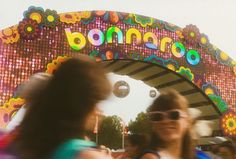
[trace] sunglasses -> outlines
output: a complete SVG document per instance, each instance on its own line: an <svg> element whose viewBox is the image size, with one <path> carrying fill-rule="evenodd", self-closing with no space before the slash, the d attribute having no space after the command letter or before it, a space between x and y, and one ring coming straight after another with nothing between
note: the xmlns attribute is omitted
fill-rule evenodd
<svg viewBox="0 0 236 159"><path fill-rule="evenodd" d="M162 111L158 111L148 112L148 117L150 121L157 122L163 121L165 119L173 120L175 121L181 119L179 118L183 118L187 117L187 114L184 112L180 110L176 109L177 110Z"/></svg>

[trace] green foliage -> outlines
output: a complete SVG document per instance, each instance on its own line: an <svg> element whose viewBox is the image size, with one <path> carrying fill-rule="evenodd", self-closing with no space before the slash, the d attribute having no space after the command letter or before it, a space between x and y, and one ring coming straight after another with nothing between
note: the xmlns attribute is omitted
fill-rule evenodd
<svg viewBox="0 0 236 159"><path fill-rule="evenodd" d="M121 122L122 122L121 118L117 116L113 115L115 116L108 116L104 118L100 126L98 134L98 144L100 145L104 145L112 149L118 149L122 147L122 130L123 130Z"/></svg>
<svg viewBox="0 0 236 159"><path fill-rule="evenodd" d="M146 134L150 133L151 128L149 123L148 120L146 113L142 112L138 114L135 120L136 121L132 121L132 119L129 123L128 128L130 133L133 134Z"/></svg>

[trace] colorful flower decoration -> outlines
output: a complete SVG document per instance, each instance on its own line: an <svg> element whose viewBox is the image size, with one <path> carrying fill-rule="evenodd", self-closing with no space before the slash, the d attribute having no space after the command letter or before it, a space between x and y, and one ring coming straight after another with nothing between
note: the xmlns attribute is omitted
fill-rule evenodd
<svg viewBox="0 0 236 159"><path fill-rule="evenodd" d="M224 65L225 65L229 66L231 61L233 60L224 52L218 49L217 50L215 55L217 60L217 61Z"/></svg>
<svg viewBox="0 0 236 159"><path fill-rule="evenodd" d="M234 74L236 77L236 66L234 66L233 69Z"/></svg>
<svg viewBox="0 0 236 159"><path fill-rule="evenodd" d="M92 16L92 12L88 11L82 11L84 12L80 12L80 15L81 19L87 19L91 17Z"/></svg>
<svg viewBox="0 0 236 159"><path fill-rule="evenodd" d="M74 14L77 20L77 22L80 22L82 19L87 20L91 18L92 16L92 12L88 11L83 11L85 12L75 12Z"/></svg>
<svg viewBox="0 0 236 159"><path fill-rule="evenodd" d="M126 17L130 14L126 13L122 13L111 11L96 11L94 12L96 16L101 17L102 17L102 19L106 22L111 22L112 24L116 24L121 20L125 19L125 17Z"/></svg>
<svg viewBox="0 0 236 159"><path fill-rule="evenodd" d="M55 10L52 10L48 9L45 11L44 18L44 26L54 28L59 22L59 16Z"/></svg>
<svg viewBox="0 0 236 159"><path fill-rule="evenodd" d="M160 20L154 19L153 18L153 22L151 26L152 28L156 28L160 29L160 30L165 28L165 22Z"/></svg>
<svg viewBox="0 0 236 159"><path fill-rule="evenodd" d="M74 15L76 18L76 22L80 22L82 18L81 15L81 13L79 12L75 12Z"/></svg>
<svg viewBox="0 0 236 159"><path fill-rule="evenodd" d="M209 44L206 49L207 50L206 53L209 54L214 58L217 58L215 57L216 51L217 48L213 45L209 43Z"/></svg>
<svg viewBox="0 0 236 159"><path fill-rule="evenodd" d="M88 11L80 13L81 20L81 24L82 23L86 25L95 21L95 19L94 12L86 12Z"/></svg>
<svg viewBox="0 0 236 159"><path fill-rule="evenodd" d="M231 64L231 66L236 66L236 61L232 59Z"/></svg>
<svg viewBox="0 0 236 159"><path fill-rule="evenodd" d="M27 11L24 12L24 19L31 19L37 21L37 22L39 25L43 24L44 20L44 12L43 8L39 7L36 7L32 6L30 7L29 7Z"/></svg>
<svg viewBox="0 0 236 159"><path fill-rule="evenodd" d="M148 62L161 65L162 66L166 65L164 63L164 59L157 57L157 55L153 54L145 58L144 59L145 62Z"/></svg>
<svg viewBox="0 0 236 159"><path fill-rule="evenodd" d="M138 52L131 52L127 54L127 58L135 60L139 60L143 61L145 57Z"/></svg>
<svg viewBox="0 0 236 159"><path fill-rule="evenodd" d="M75 24L78 20L78 15L74 13L66 13L58 15L60 16L60 21L64 23L71 24ZM80 17L79 20L80 22Z"/></svg>
<svg viewBox="0 0 236 159"><path fill-rule="evenodd" d="M176 35L180 38L178 39L183 39L184 38L183 33L184 32L180 29L178 29L175 31Z"/></svg>
<svg viewBox="0 0 236 159"><path fill-rule="evenodd" d="M0 108L0 117L3 117L1 118L0 119L0 124L2 128L6 126L8 123L13 117L20 108L24 105L25 101L24 99L18 98L12 98L1 107Z"/></svg>
<svg viewBox="0 0 236 159"><path fill-rule="evenodd" d="M91 18L86 19L82 19L81 22L83 24L88 25L86 24L93 23L95 21L95 17L93 16L89 17Z"/></svg>
<svg viewBox="0 0 236 159"><path fill-rule="evenodd" d="M0 39L1 39L3 43L10 44L11 42L11 44L16 42L18 41L20 36L18 32L17 26L13 26L9 28L7 28L5 29L0 31Z"/></svg>
<svg viewBox="0 0 236 159"><path fill-rule="evenodd" d="M95 59L97 61L107 60L118 59L123 59L125 55L121 53L119 53L119 52L115 50L109 50L111 49L103 51L100 52L96 50L93 50L93 51L89 53L90 58Z"/></svg>
<svg viewBox="0 0 236 159"><path fill-rule="evenodd" d="M114 52L110 50L108 50L103 54L102 55L102 59L111 60L115 58ZM117 57L116 58L117 60Z"/></svg>
<svg viewBox="0 0 236 159"><path fill-rule="evenodd" d="M207 35L203 34L201 34L199 42L199 45L205 48L207 48L210 43Z"/></svg>
<svg viewBox="0 0 236 159"><path fill-rule="evenodd" d="M204 84L204 79L203 75L198 75L200 74L196 75L195 76L194 81L195 85L199 87L200 88L202 88L203 82Z"/></svg>
<svg viewBox="0 0 236 159"><path fill-rule="evenodd" d="M134 19L134 14L130 14L132 13L128 14L128 16L123 19L123 22L126 24L131 25L133 25L131 26L136 25L136 23Z"/></svg>
<svg viewBox="0 0 236 159"><path fill-rule="evenodd" d="M208 83L203 84L202 87L203 92L207 95L214 94L215 95L219 95L219 92L217 87L211 83L208 82Z"/></svg>
<svg viewBox="0 0 236 159"><path fill-rule="evenodd" d="M165 29L170 31L173 32L175 32L178 28L179 30L179 27L173 24L166 22L164 22Z"/></svg>
<svg viewBox="0 0 236 159"><path fill-rule="evenodd" d="M198 28L194 25L190 24L191 25L187 25L183 30L183 35L186 41L191 44L197 44L195 43L199 42L200 37L200 33Z"/></svg>
<svg viewBox="0 0 236 159"><path fill-rule="evenodd" d="M109 50L111 49L100 52L100 56L102 60L107 60L118 59L122 59L124 55L120 53L116 50Z"/></svg>
<svg viewBox="0 0 236 159"><path fill-rule="evenodd" d="M19 33L21 37L28 40L32 40L38 37L39 36L41 31L37 22L37 21L30 19L25 19L19 23L18 28Z"/></svg>
<svg viewBox="0 0 236 159"><path fill-rule="evenodd" d="M143 27L150 26L153 24L153 18L149 17L147 17L139 15L134 14L135 20L135 21Z"/></svg>
<svg viewBox="0 0 236 159"><path fill-rule="evenodd" d="M228 109L228 107L226 103L225 104L225 100L224 102L223 99L221 97L214 94L209 94L208 97L210 98L220 111L221 112L226 112Z"/></svg>
<svg viewBox="0 0 236 159"><path fill-rule="evenodd" d="M89 53L89 57L96 60L97 62L102 61L101 57L99 55L99 51L95 50L93 50L93 51Z"/></svg>
<svg viewBox="0 0 236 159"><path fill-rule="evenodd" d="M234 136L235 138L236 134L236 113L232 111L227 111L229 112L224 113L221 118L220 120L221 128L223 129L223 133L227 136Z"/></svg>
<svg viewBox="0 0 236 159"><path fill-rule="evenodd" d="M47 68L46 73L53 74L62 63L70 58L71 57L63 56L58 56L57 59L53 60L51 63L47 64Z"/></svg>
<svg viewBox="0 0 236 159"><path fill-rule="evenodd" d="M174 71L178 70L179 69L179 65L178 62L172 59L166 59L168 60L164 60L166 61L164 62L166 67L171 70Z"/></svg>
<svg viewBox="0 0 236 159"><path fill-rule="evenodd" d="M191 71L190 68L186 68L182 66L178 69L180 70L175 71L186 78L191 81L195 80L194 79L194 75Z"/></svg>

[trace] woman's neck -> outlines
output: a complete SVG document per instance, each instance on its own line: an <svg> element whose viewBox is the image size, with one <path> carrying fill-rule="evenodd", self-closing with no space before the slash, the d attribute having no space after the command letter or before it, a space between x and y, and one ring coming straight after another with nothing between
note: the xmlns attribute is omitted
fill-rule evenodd
<svg viewBox="0 0 236 159"><path fill-rule="evenodd" d="M172 141L170 142L165 144L165 146L159 150L162 150L169 154L175 159L181 159L182 157L182 142L180 141Z"/></svg>

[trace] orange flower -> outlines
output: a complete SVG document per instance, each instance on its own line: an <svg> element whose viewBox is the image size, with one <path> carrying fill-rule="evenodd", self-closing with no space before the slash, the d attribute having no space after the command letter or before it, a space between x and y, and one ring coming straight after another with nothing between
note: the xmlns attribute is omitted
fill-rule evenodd
<svg viewBox="0 0 236 159"><path fill-rule="evenodd" d="M62 63L68 59L70 58L66 56L58 56L57 59L53 60L51 63L47 64L47 68L46 73L53 74L54 72L60 65Z"/></svg>
<svg viewBox="0 0 236 159"><path fill-rule="evenodd" d="M181 30L176 30L176 33L179 38L182 39L184 38L183 33Z"/></svg>
<svg viewBox="0 0 236 159"><path fill-rule="evenodd" d="M80 22L80 18L77 17L79 16L74 13L66 13L58 15L60 16L60 21L68 24L74 24L79 20Z"/></svg>
<svg viewBox="0 0 236 159"><path fill-rule="evenodd" d="M16 24L15 26L10 27L5 29L0 32L0 38L3 42L4 43L8 44L17 42L18 41L20 36L19 35Z"/></svg>
<svg viewBox="0 0 236 159"><path fill-rule="evenodd" d="M127 13L123 13L111 11L95 11L94 14L95 12L95 16L102 17L102 21L103 20L106 22L112 22L110 23L115 24L119 22L119 21L124 19L124 18L128 16L128 15Z"/></svg>

